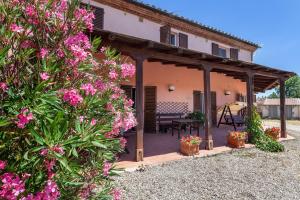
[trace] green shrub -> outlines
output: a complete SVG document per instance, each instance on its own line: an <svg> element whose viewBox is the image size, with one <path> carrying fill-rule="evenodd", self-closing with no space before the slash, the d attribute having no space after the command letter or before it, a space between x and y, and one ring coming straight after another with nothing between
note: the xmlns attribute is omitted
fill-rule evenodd
<svg viewBox="0 0 300 200"><path fill-rule="evenodd" d="M280 143L279 142L274 140L265 134L263 129L262 120L256 109L254 109L251 115L251 117L246 120L247 130L245 131L247 131L249 135L249 139L250 143L255 144L255 146L259 149L263 151L272 152L280 152L284 151L284 146Z"/></svg>
<svg viewBox="0 0 300 200"><path fill-rule="evenodd" d="M194 113L190 113L188 116L188 118L195 120L201 121L200 122L202 125L205 121L205 115L201 112L192 112Z"/></svg>

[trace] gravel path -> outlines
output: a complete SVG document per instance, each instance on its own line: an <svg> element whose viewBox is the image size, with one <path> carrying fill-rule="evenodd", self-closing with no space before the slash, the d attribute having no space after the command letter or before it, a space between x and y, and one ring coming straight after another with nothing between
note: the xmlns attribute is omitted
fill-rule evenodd
<svg viewBox="0 0 300 200"><path fill-rule="evenodd" d="M151 167L142 172L123 173L117 180L117 186L123 190L123 199L127 200L179 200L218 199L227 200L237 199L241 200L246 199L285 199L300 199L300 133L291 135L297 137L297 140L285 142L286 152L280 153L268 153L262 152L256 149L238 150L233 152L205 158L198 158L194 159L190 158L170 163L160 166Z"/></svg>

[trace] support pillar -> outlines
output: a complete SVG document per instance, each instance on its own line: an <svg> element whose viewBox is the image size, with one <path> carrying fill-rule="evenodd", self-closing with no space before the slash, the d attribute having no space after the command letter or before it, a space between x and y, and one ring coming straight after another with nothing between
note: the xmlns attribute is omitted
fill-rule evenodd
<svg viewBox="0 0 300 200"><path fill-rule="evenodd" d="M247 114L248 118L251 118L252 113L254 104L254 76L252 72L248 72L247 75Z"/></svg>
<svg viewBox="0 0 300 200"><path fill-rule="evenodd" d="M286 125L286 96L285 81L284 79L280 79L280 112L281 128L281 137L283 138L287 138Z"/></svg>
<svg viewBox="0 0 300 200"><path fill-rule="evenodd" d="M204 87L204 93L205 111L205 135L206 147L204 147L208 150L212 150L213 148L213 141L211 129L212 125L211 105L211 78L210 73L212 69L212 68L208 66L205 66L204 69L203 73Z"/></svg>
<svg viewBox="0 0 300 200"><path fill-rule="evenodd" d="M140 55L136 55L132 57L135 60L136 64L136 77L135 75L136 81L136 103L135 101L136 107L136 117L137 121L136 134L136 155L135 157L137 162L142 161L143 161L144 153L144 145L143 141L144 131L144 108L143 104L144 100L144 94L143 73L143 63L145 59L146 58Z"/></svg>

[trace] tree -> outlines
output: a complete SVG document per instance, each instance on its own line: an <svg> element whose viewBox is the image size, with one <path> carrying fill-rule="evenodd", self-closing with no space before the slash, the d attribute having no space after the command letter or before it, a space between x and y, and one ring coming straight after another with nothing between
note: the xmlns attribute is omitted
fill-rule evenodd
<svg viewBox="0 0 300 200"><path fill-rule="evenodd" d="M277 91L276 93L275 91L271 93L268 97L268 98L273 99L279 98L278 93L277 95Z"/></svg>
<svg viewBox="0 0 300 200"><path fill-rule="evenodd" d="M300 98L300 76L295 76L291 78L286 81L286 97L289 98ZM276 88L276 93L278 97L277 98L280 96L280 89L278 88Z"/></svg>
<svg viewBox="0 0 300 200"><path fill-rule="evenodd" d="M95 38L91 41L85 33L92 31L94 15L89 9L80 8L80 0L25 0L0 0L0 199L8 200L19 199L25 200L42 199L112 199L120 199L119 193L113 186L111 176L116 174L113 164L116 160L116 154L122 151L126 142L119 134L121 130L125 131L135 126L135 119L131 107L133 102L125 96L119 84L135 74L135 68L132 64L124 63L114 50L104 47L100 50L105 58L101 60L96 60L93 55L99 52L100 38Z"/></svg>

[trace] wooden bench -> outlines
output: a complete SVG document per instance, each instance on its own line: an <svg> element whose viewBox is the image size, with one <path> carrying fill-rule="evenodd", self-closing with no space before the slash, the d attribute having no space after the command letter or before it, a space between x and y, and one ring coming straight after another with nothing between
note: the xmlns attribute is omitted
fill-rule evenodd
<svg viewBox="0 0 300 200"><path fill-rule="evenodd" d="M172 121L178 119L182 119L184 115L184 113L157 113L157 125L158 123L159 132L168 132L166 131L170 128L172 128Z"/></svg>

